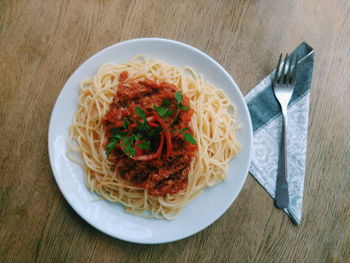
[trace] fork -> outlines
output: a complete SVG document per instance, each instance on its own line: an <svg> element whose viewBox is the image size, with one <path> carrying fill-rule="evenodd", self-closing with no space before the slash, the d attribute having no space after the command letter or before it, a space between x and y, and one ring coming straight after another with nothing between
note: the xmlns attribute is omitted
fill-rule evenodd
<svg viewBox="0 0 350 263"><path fill-rule="evenodd" d="M282 110L282 131L280 153L279 165L278 170L276 188L276 206L279 208L287 208L289 205L289 194L287 176L287 123L287 107L292 95L295 84L298 60L298 54L296 58L293 71L293 73L291 69L293 64L293 53L289 59L289 64L287 72L285 72L286 66L288 59L288 54L286 54L284 62L282 67L281 74L279 71L281 63L282 58L282 54L281 54L276 68L275 75L273 82L273 88L274 94L279 103Z"/></svg>

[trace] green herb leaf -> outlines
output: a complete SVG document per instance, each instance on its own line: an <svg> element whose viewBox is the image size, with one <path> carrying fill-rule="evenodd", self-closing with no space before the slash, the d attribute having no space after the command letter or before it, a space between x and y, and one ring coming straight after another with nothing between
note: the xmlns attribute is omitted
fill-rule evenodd
<svg viewBox="0 0 350 263"><path fill-rule="evenodd" d="M187 106L184 106L181 102L179 105L179 109L186 111L187 111L191 109Z"/></svg>
<svg viewBox="0 0 350 263"><path fill-rule="evenodd" d="M178 91L175 96L175 98L177 102L177 103L179 106L182 101L183 97L183 96L181 92L179 91Z"/></svg>
<svg viewBox="0 0 350 263"><path fill-rule="evenodd" d="M106 148L106 150L105 152L107 156L115 149L117 143L126 136L127 136L127 133L119 128L111 128L111 135L109 141L110 141L105 148Z"/></svg>
<svg viewBox="0 0 350 263"><path fill-rule="evenodd" d="M196 141L190 133L185 133L181 131L179 132L183 135L184 139L190 143L195 144L193 145L197 145L197 142Z"/></svg>
<svg viewBox="0 0 350 263"><path fill-rule="evenodd" d="M163 107L168 107L171 103L169 100L165 99L163 99L162 104Z"/></svg>
<svg viewBox="0 0 350 263"><path fill-rule="evenodd" d="M130 122L129 121L127 117L124 117L123 120L124 122L123 127L127 130L128 130Z"/></svg>
<svg viewBox="0 0 350 263"><path fill-rule="evenodd" d="M125 147L124 152L129 156L135 156L136 152L134 146L134 144L132 143L130 143Z"/></svg>
<svg viewBox="0 0 350 263"><path fill-rule="evenodd" d="M154 106L155 111L163 118L163 116L167 113L169 109L165 107L162 107Z"/></svg>
<svg viewBox="0 0 350 263"><path fill-rule="evenodd" d="M185 128L180 130L178 129L174 130L170 130L170 132L181 132L179 133L184 132L188 130L189 130L189 128Z"/></svg>
<svg viewBox="0 0 350 263"><path fill-rule="evenodd" d="M114 140L110 142L106 147L106 155L109 156L109 155L115 148L117 141L118 140Z"/></svg>
<svg viewBox="0 0 350 263"><path fill-rule="evenodd" d="M124 117L124 123L123 128L113 128L109 131L111 131L111 135L109 139L110 141L108 145L106 147L106 152L107 156L116 148L116 144L120 142L121 142L121 148L123 148L123 152L128 156L133 156L135 155L135 151L134 147L135 141L140 139L142 137L138 134L133 133L129 133L123 129L128 129L130 123L128 119ZM145 123L137 122L139 123L139 127L137 127L138 129L142 128L148 131L149 129ZM146 134L148 133L144 132L142 132Z"/></svg>
<svg viewBox="0 0 350 263"><path fill-rule="evenodd" d="M140 118L144 120L145 118L146 120L146 114L144 110L138 106L136 106L136 113Z"/></svg>
<svg viewBox="0 0 350 263"><path fill-rule="evenodd" d="M122 140L121 146L124 147L129 144L132 138L130 137L123 137Z"/></svg>
<svg viewBox="0 0 350 263"><path fill-rule="evenodd" d="M146 118L146 114L144 110L138 106L136 106L136 114L144 121L144 125L143 126L147 128L148 130L149 128L148 122Z"/></svg>
<svg viewBox="0 0 350 263"><path fill-rule="evenodd" d="M119 140L123 138L126 134L117 134L113 136L112 135L111 139L119 139Z"/></svg>
<svg viewBox="0 0 350 263"><path fill-rule="evenodd" d="M166 118L170 117L173 112L171 109L167 109L169 110L165 113L167 114L164 114L163 119L168 119Z"/></svg>
<svg viewBox="0 0 350 263"><path fill-rule="evenodd" d="M174 112L170 109L165 107L162 107L154 106L155 111L164 119L166 119Z"/></svg>
<svg viewBox="0 0 350 263"><path fill-rule="evenodd" d="M112 134L113 135L120 134L118 133L123 132L118 128L111 128L111 130L110 130Z"/></svg>
<svg viewBox="0 0 350 263"><path fill-rule="evenodd" d="M119 139L120 139L128 134L126 133L128 132L123 131L118 128L112 128L111 131L111 136L110 140L118 138Z"/></svg>
<svg viewBox="0 0 350 263"><path fill-rule="evenodd" d="M145 141L139 144L138 145L137 147L144 150L150 150L151 148L151 142L149 141Z"/></svg>
<svg viewBox="0 0 350 263"><path fill-rule="evenodd" d="M137 125L136 129L140 131L148 131L149 129L149 128L146 124L139 121L136 121Z"/></svg>
<svg viewBox="0 0 350 263"><path fill-rule="evenodd" d="M134 144L135 142L135 138L139 138L136 135L132 134L130 135L128 135L122 138L121 147L123 147L123 152L128 156L134 156L135 154Z"/></svg>

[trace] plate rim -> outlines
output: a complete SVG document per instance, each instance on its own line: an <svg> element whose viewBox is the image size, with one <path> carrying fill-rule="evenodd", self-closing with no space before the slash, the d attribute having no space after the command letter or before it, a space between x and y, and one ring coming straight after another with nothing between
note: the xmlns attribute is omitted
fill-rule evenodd
<svg viewBox="0 0 350 263"><path fill-rule="evenodd" d="M251 164L253 149L252 150L253 142L253 134L251 117L243 95L239 87L235 81L223 66L222 66L214 59L203 51L186 43L171 39L152 37L145 38L139 38L131 39L115 43L101 49L86 59L72 72L67 80L64 84L55 100L54 105L51 112L48 131L48 151L51 170L54 178L59 189L65 200L70 206L83 220L96 229L107 235L117 239L133 243L144 244L160 244L178 241L194 235L210 226L220 218L232 205L242 190L248 176L250 164ZM65 191L63 191L63 185L59 182L57 177L53 157L53 152L51 140L53 125L53 117L56 113L58 106L58 101L62 95L65 88L79 69L84 65L100 55L100 54L116 47L140 41L157 41L166 42L182 46L191 50L203 56L218 67L228 78L233 83L239 94L239 96L243 101L243 109L247 116L248 120L249 142L248 160L244 169L244 175L240 184L238 193L232 201L230 200L228 207L226 207L222 213L217 216L208 224L202 228L178 238L161 241L138 240L133 238L127 239L123 237L116 236L107 232L91 222L88 217L80 213L78 209L75 208L75 205L70 202Z"/></svg>

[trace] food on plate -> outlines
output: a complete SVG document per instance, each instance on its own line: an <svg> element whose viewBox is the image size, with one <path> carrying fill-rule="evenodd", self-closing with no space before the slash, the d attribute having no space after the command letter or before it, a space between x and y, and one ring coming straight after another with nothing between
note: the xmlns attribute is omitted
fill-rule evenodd
<svg viewBox="0 0 350 263"><path fill-rule="evenodd" d="M140 55L121 65L103 64L94 77L82 82L77 112L70 130L69 151L69 158L74 151L81 153L85 175L85 181L88 188L106 200L122 204L127 212L143 216L171 219L175 217L184 205L200 194L203 189L223 181L227 176L229 160L235 156L241 148L235 137L235 131L240 127L235 121L236 108L224 92L205 80L189 67L179 68L155 59Z"/></svg>

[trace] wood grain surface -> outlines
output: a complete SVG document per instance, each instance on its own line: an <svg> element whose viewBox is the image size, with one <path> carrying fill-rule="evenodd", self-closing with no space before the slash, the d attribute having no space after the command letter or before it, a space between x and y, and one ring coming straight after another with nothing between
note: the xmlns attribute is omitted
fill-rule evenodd
<svg viewBox="0 0 350 263"><path fill-rule="evenodd" d="M76 0L72 1L36 0L0 0L0 184L0 262L203 262L350 262L350 43L350 2L346 0L265 0L178 1ZM273 69L280 53L290 52L304 40L315 49L315 64L311 94L307 166L303 215L301 226L294 226L284 212L275 208L272 200L261 186L249 176L238 198L226 213L210 227L187 239L162 245L143 245L128 243L110 237L96 230L77 215L64 199L54 180L48 160L47 141L49 118L56 99L65 82L76 68L91 55L105 47L123 40L141 37L160 37L174 39L188 43L206 52L224 66L237 82L244 95Z"/></svg>

